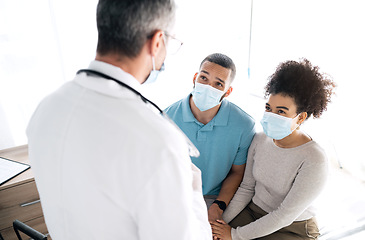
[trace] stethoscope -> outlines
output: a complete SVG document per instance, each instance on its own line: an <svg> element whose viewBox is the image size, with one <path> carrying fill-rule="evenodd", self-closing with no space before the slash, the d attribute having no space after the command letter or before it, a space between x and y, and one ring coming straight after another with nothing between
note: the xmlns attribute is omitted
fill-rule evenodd
<svg viewBox="0 0 365 240"><path fill-rule="evenodd" d="M164 115L164 112L154 103L150 100L145 97L139 92L130 86L110 76L105 74L98 71L93 70L89 69L82 69L77 72L77 74L82 73L84 73L83 72L89 75L89 74L98 76L106 79L111 80L128 89L136 94L141 97L142 101L146 103L148 102L149 103L153 106L159 111L161 115Z"/></svg>
<svg viewBox="0 0 365 240"><path fill-rule="evenodd" d="M183 135L189 147L189 152L190 156L195 157L199 157L200 154L198 150L195 146L190 140L175 123L169 118L167 114L162 111L155 103L145 97L139 92L135 89L128 85L120 81L119 80L101 72L89 69L80 69L76 74L85 73L88 75L95 75L105 79L111 80L128 89L136 94L141 98L143 102L148 103L155 107L164 118L166 119L180 131Z"/></svg>

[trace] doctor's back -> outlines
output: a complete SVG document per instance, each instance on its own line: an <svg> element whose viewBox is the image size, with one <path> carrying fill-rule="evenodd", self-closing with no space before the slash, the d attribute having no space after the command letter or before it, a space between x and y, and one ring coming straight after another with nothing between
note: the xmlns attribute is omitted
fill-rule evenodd
<svg viewBox="0 0 365 240"><path fill-rule="evenodd" d="M143 101L139 95L115 82L93 74L79 73L75 78L44 99L37 108L27 128L29 155L41 201L46 223L52 239L211 239L211 233L201 189L199 172L193 172L186 142L182 134L165 120L152 105ZM97 57L90 65L89 69L106 74L138 90L142 81L117 66ZM173 3L167 0L158 2L141 0L132 2L137 9L140 1L151 5L148 9L153 11L155 7L172 9ZM161 31L156 31L151 44L162 46ZM98 7L99 12L102 7L106 9L110 1L100 0ZM129 7L123 1L119 1L120 12ZM162 59L163 50L155 49L156 58ZM156 62L157 67L161 67L161 63Z"/></svg>

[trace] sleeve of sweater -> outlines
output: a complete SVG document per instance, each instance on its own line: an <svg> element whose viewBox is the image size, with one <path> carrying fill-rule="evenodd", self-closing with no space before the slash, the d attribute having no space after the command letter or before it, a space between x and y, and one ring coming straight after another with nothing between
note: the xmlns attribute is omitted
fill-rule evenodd
<svg viewBox="0 0 365 240"><path fill-rule="evenodd" d="M232 239L234 240L241 239L239 240L253 239L267 235L291 224L304 210L308 208L315 199L320 193L324 186L326 181L328 168L327 163L327 159L322 151L314 151L307 155L311 159L306 159L299 170L291 188L283 202L282 202L278 208L259 219L245 226L236 228L231 230Z"/></svg>
<svg viewBox="0 0 365 240"><path fill-rule="evenodd" d="M252 174L253 162L253 156L255 151L255 147L257 143L257 135L255 135L248 152L247 159L246 167L243 180L242 181L234 196L227 207L227 208L224 212L223 216L223 220L228 223L244 209L248 204L251 200L254 195L255 184L255 180Z"/></svg>

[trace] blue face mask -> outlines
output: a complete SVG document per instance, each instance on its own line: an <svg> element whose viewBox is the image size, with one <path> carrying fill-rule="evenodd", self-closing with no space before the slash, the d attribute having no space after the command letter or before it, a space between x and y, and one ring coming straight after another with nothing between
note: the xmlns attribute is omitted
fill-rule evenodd
<svg viewBox="0 0 365 240"><path fill-rule="evenodd" d="M224 93L224 92L210 86L211 85L201 84L196 82L192 93L194 104L198 107L200 111L205 111L214 107L218 105L220 102Z"/></svg>
<svg viewBox="0 0 365 240"><path fill-rule="evenodd" d="M162 65L160 69L161 70L156 70L155 67L155 60L153 56L152 57L152 62L153 68L150 73L148 77L143 84L150 84L156 81L159 74L161 72L165 70L165 67L164 62Z"/></svg>
<svg viewBox="0 0 365 240"><path fill-rule="evenodd" d="M299 114L295 117L293 118L289 118L276 114L269 112L265 112L261 122L260 122L266 135L271 138L276 140L280 140L290 135L296 128L293 130L291 130L292 123L293 121Z"/></svg>

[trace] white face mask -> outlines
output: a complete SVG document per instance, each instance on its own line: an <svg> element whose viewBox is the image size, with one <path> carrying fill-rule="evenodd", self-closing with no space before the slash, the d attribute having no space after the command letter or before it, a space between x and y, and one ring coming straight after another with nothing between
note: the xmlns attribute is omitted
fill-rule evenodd
<svg viewBox="0 0 365 240"><path fill-rule="evenodd" d="M292 118L285 117L274 113L269 112L265 112L263 117L260 123L261 123L262 126L264 131L267 136L276 140L280 140L290 135L295 129L299 127L299 125L293 130L291 130L291 127L294 120L295 119L299 116L299 113L296 117Z"/></svg>
<svg viewBox="0 0 365 240"><path fill-rule="evenodd" d="M160 69L161 70L156 70L155 67L155 60L153 56L152 57L152 62L153 68L150 73L148 77L143 84L150 84L156 81L159 74L161 72L165 70L165 67L164 62L162 65Z"/></svg>
<svg viewBox="0 0 365 240"><path fill-rule="evenodd" d="M218 105L220 102L225 92L217 89L206 84L201 84L197 82L196 81L195 86L195 87L192 93L193 97L193 100L195 104L199 109L201 111L205 111L214 107Z"/></svg>

